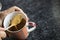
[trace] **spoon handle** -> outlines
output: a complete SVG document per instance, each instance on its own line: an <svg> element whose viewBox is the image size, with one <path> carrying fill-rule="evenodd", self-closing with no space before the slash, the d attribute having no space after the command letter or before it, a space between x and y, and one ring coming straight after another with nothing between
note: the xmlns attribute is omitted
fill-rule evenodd
<svg viewBox="0 0 60 40"><path fill-rule="evenodd" d="M8 27L4 30L7 30L13 26L15 25L12 25Z"/></svg>

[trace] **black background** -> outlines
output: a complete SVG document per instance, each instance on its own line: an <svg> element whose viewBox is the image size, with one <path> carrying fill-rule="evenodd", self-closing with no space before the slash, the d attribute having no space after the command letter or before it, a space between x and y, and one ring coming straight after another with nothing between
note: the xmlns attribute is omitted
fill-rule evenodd
<svg viewBox="0 0 60 40"><path fill-rule="evenodd" d="M23 11L27 14L30 19L29 21L31 21L36 22L37 26L36 30L35 30L32 32L31 32L29 36L26 40L60 40L60 24L59 26L60 22L60 14L59 16L60 10L59 12L60 8L60 0L0 0L0 1L2 4L3 5L2 10L5 10L13 6L17 6L21 8L22 10L23 8ZM15 40L15 38L13 37L7 37L3 40Z"/></svg>

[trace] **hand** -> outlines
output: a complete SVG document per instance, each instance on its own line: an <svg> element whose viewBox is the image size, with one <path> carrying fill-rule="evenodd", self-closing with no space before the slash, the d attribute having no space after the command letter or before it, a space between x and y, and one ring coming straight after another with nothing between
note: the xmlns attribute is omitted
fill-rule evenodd
<svg viewBox="0 0 60 40"><path fill-rule="evenodd" d="M0 12L0 25L1 27L2 25L2 23L5 16L10 13L16 11L21 11L19 12L24 13L23 10L18 7L14 6L6 10ZM6 33L4 32L4 28L2 28L0 27L0 31L0 35L2 35L0 38L0 40L3 36L4 39L6 37ZM28 21L28 18L27 19Z"/></svg>
<svg viewBox="0 0 60 40"><path fill-rule="evenodd" d="M15 6L12 7L6 10L0 12L0 25L1 27L2 26L2 22L5 16L10 13L16 11L21 11L21 9ZM4 28L1 28L0 26L0 36L0 40L3 40L1 39L6 37L6 33L4 32Z"/></svg>
<svg viewBox="0 0 60 40"><path fill-rule="evenodd" d="M4 31L5 29L0 27L0 40L3 40L1 39L6 37L6 33Z"/></svg>

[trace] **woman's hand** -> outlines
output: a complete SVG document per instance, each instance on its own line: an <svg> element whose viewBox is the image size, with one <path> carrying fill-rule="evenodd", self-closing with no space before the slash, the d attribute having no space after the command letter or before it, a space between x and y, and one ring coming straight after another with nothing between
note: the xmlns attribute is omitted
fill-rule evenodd
<svg viewBox="0 0 60 40"><path fill-rule="evenodd" d="M1 27L2 25L3 19L4 19L6 15L12 12L17 11L21 11L19 12L24 13L23 10L18 7L14 6L6 10L0 12L0 25ZM0 27L0 40L1 40L1 38L5 38L6 37L6 33L3 31L5 31L4 28L2 28ZM28 19L29 18L25 19L28 20Z"/></svg>
<svg viewBox="0 0 60 40"><path fill-rule="evenodd" d="M3 40L1 39L6 37L6 33L4 32L5 30L6 29L2 28L2 23L5 16L10 13L16 11L21 11L21 9L15 6L12 7L6 10L0 12L0 40Z"/></svg>
<svg viewBox="0 0 60 40"><path fill-rule="evenodd" d="M6 33L4 31L6 30L4 28L0 27L0 40L3 40L1 39L6 37Z"/></svg>

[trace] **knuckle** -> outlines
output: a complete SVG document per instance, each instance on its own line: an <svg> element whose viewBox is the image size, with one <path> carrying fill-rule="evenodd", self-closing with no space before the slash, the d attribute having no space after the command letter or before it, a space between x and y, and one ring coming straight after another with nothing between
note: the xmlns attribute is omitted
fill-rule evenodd
<svg viewBox="0 0 60 40"><path fill-rule="evenodd" d="M1 38L5 38L6 37L6 33L4 31L0 31L0 36Z"/></svg>

